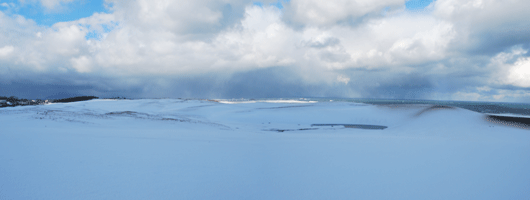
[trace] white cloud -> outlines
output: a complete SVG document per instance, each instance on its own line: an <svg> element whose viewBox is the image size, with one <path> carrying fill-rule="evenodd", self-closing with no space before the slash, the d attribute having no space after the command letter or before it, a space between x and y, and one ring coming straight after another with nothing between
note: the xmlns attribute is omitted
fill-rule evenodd
<svg viewBox="0 0 530 200"><path fill-rule="evenodd" d="M499 53L490 59L490 61L488 65L488 69L492 71L490 80L490 84L505 85L510 85L520 87L530 87L530 57L526 57L525 55L528 51L519 46L516 46L507 51Z"/></svg>
<svg viewBox="0 0 530 200"><path fill-rule="evenodd" d="M91 68L92 62L91 64L91 59L85 56L81 56L77 58L72 58L70 61L72 65L72 66L77 72L84 73L90 72L92 70Z"/></svg>
<svg viewBox="0 0 530 200"><path fill-rule="evenodd" d="M6 57L10 55L14 50L14 47L12 46L5 46L1 48L0 49L0 58Z"/></svg>
<svg viewBox="0 0 530 200"><path fill-rule="evenodd" d="M522 87L530 88L530 57L522 57L517 60L509 70L508 76L506 78L506 82L512 85Z"/></svg>
<svg viewBox="0 0 530 200"><path fill-rule="evenodd" d="M223 16L223 12L236 15L244 12L244 8L248 1L238 0L227 0L223 1L207 0L184 1L162 0L153 1L147 0L126 1L112 0L106 1L112 3L114 14L118 19L125 21L131 26L140 29L148 29L152 31L169 31L176 34L203 34L217 31L223 26L222 21L229 16Z"/></svg>
<svg viewBox="0 0 530 200"><path fill-rule="evenodd" d="M374 1L352 0L330 0L326 1L314 0L291 0L289 4L286 7L286 11L291 20L298 23L310 25L333 25L338 22L352 18L356 18L364 16L368 14L377 14L382 13L385 8L400 7L404 7L405 0L384 0Z"/></svg>
<svg viewBox="0 0 530 200"><path fill-rule="evenodd" d="M345 84L349 84L348 83L350 80L350 78L346 76L342 75L338 75L337 77L337 81Z"/></svg>

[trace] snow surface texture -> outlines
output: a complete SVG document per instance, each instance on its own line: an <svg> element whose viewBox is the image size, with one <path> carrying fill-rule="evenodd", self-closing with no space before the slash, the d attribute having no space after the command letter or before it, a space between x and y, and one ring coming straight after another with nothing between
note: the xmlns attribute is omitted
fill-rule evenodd
<svg viewBox="0 0 530 200"><path fill-rule="evenodd" d="M105 100L8 108L0 109L0 199L526 199L530 198L530 130L489 122L483 114L457 108L443 107L431 107L427 105L381 106L341 102L316 103L282 102L262 102L227 104L212 101L161 99L155 100ZM386 126L386 129L366 129L341 126L310 126L314 124L353 124Z"/></svg>

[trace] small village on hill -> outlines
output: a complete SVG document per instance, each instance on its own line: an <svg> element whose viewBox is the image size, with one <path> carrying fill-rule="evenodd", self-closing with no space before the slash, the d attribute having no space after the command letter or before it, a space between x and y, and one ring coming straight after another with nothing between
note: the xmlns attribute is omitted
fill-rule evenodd
<svg viewBox="0 0 530 200"><path fill-rule="evenodd" d="M7 97L3 96L0 96L0 107L9 107L20 106L37 105L41 105L51 103L63 103L80 101L84 101L94 99L98 99L98 97L94 96L81 96L68 98L60 99L48 99L44 100L40 99L31 100L25 99L20 99L14 96Z"/></svg>

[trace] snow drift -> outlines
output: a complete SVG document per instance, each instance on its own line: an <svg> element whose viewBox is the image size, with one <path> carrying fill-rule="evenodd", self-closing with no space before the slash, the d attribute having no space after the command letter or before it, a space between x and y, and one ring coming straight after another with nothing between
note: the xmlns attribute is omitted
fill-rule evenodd
<svg viewBox="0 0 530 200"><path fill-rule="evenodd" d="M514 126L508 123L494 123L486 115L463 109L444 106L435 107L428 105L372 105L343 102L253 102L229 104L210 101L169 99L103 100L0 109L0 199L524 199L530 197L530 132L523 126ZM387 128L365 129L369 127L383 126Z"/></svg>

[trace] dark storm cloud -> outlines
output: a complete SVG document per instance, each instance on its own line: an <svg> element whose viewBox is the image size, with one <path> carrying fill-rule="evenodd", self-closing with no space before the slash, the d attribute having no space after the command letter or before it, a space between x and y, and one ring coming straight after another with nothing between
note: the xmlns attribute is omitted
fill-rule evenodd
<svg viewBox="0 0 530 200"><path fill-rule="evenodd" d="M469 54L494 56L494 55L504 51L517 45L524 46L526 50L530 44L530 28L523 30L510 29L505 29L497 30L490 32L486 32L470 36L476 40L475 45L472 46L469 51Z"/></svg>
<svg viewBox="0 0 530 200"><path fill-rule="evenodd" d="M87 85L81 86L72 85L67 83L44 84L39 82L23 81L25 82L13 82L6 84L0 83L0 96L15 96L20 98L33 99L55 99L66 98L75 96L90 95L94 93L94 86Z"/></svg>

